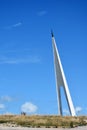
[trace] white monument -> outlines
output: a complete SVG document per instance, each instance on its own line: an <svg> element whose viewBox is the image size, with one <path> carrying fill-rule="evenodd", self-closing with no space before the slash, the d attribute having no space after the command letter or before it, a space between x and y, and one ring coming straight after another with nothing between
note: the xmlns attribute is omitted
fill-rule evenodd
<svg viewBox="0 0 87 130"><path fill-rule="evenodd" d="M59 115L63 116L61 115L63 114L62 111L62 107L61 98L60 87L63 87L65 94L68 106L71 116L76 116L75 110L73 104L69 90L65 76L61 62L60 58L56 44L55 39L53 33L54 32L51 32L52 36L53 51L54 57L54 63L55 71L56 83L57 95L58 103L58 107Z"/></svg>

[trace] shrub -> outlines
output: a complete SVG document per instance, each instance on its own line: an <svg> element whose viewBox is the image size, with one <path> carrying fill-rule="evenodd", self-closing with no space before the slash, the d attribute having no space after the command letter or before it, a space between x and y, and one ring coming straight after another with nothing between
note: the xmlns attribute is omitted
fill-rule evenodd
<svg viewBox="0 0 87 130"><path fill-rule="evenodd" d="M73 122L71 120L70 124L70 128L73 128Z"/></svg>

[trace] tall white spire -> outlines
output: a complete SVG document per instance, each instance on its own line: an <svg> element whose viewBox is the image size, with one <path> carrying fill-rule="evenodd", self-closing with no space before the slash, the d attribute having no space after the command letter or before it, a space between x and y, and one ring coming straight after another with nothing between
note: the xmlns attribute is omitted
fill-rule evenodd
<svg viewBox="0 0 87 130"><path fill-rule="evenodd" d="M54 36L52 32L51 31L52 37L53 50L54 58L54 64L55 70L56 84L57 95L58 103L58 107L59 115L62 115L62 107L61 98L60 87L63 87L64 89L65 94L68 106L71 116L76 116L75 110L73 104L69 90L65 76L61 62L60 58L56 44Z"/></svg>

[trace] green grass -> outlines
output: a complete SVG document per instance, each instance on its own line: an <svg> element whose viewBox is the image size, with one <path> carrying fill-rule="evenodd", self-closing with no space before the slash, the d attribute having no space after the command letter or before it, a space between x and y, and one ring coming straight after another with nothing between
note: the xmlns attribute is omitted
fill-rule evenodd
<svg viewBox="0 0 87 130"><path fill-rule="evenodd" d="M44 116L38 115L34 115L30 116L24 115L26 116L22 115L0 115L0 124L5 124L5 125L9 123L10 124L16 124L17 126L30 127L34 127L41 128L39 127L52 128L50 127L55 128L61 127L65 128L68 127L66 128L71 128L79 126L87 125L87 118L86 116L74 117L67 116L63 117L59 116L42 115Z"/></svg>

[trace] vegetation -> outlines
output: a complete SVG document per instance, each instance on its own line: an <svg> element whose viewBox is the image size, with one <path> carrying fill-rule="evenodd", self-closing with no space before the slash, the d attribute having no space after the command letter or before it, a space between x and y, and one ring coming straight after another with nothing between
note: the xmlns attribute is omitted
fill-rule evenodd
<svg viewBox="0 0 87 130"><path fill-rule="evenodd" d="M56 128L60 127L67 128L65 127L71 128L84 125L87 125L87 117L83 116L79 117L75 117L65 116L64 117L51 115L47 116L47 115L40 116L42 115L34 115L30 116L24 115L0 115L0 124L1 124L5 125L10 124L14 126L18 126L29 127L35 127L40 128L38 127L52 128L50 127Z"/></svg>

